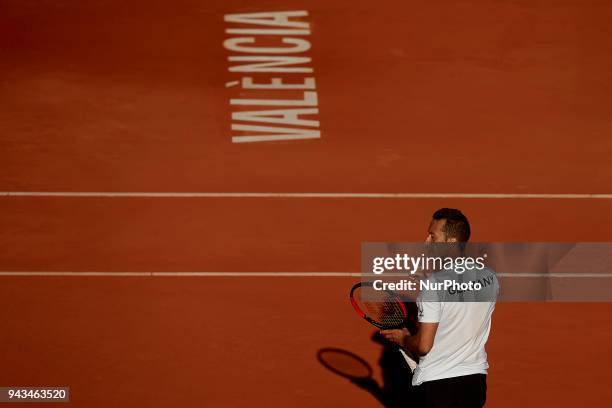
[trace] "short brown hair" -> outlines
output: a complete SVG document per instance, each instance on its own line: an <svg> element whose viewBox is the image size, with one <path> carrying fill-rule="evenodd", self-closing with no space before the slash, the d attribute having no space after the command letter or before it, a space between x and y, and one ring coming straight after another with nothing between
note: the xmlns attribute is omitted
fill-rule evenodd
<svg viewBox="0 0 612 408"><path fill-rule="evenodd" d="M447 237L455 238L460 242L466 242L469 240L471 232L469 222L467 218L460 210L451 208L442 208L434 212L433 217L434 220L446 220L444 227L445 232Z"/></svg>

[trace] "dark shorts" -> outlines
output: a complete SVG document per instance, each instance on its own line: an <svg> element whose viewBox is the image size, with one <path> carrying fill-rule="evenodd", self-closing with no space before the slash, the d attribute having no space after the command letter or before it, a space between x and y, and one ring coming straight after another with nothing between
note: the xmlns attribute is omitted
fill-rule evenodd
<svg viewBox="0 0 612 408"><path fill-rule="evenodd" d="M415 393L419 401L419 407L426 408L482 408L485 404L487 387L485 374L474 374L472 375L462 376L424 382L420 385L415 387Z"/></svg>

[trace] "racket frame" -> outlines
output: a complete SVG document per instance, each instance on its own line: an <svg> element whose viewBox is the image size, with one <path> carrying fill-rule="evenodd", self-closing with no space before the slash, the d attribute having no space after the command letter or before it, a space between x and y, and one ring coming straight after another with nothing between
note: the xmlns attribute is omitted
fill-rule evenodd
<svg viewBox="0 0 612 408"><path fill-rule="evenodd" d="M386 325L379 322L369 317L358 305L354 297L355 291L363 286L368 286L373 287L373 282L357 282L352 288L350 292L350 300L351 304L356 312L364 319L369 323L378 328L382 330L391 329L399 329L405 327L404 323L397 325ZM408 316L406 307L397 294L389 290L381 290L381 292L384 292L394 299L395 302L399 304L401 310L404 316L404 322Z"/></svg>

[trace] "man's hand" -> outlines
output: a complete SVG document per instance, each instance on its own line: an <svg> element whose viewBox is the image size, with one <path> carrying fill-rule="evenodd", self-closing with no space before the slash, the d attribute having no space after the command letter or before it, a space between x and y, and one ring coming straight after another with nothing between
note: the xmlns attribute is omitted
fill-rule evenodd
<svg viewBox="0 0 612 408"><path fill-rule="evenodd" d="M406 343L406 339L410 336L410 334L407 328L402 328L404 329L383 330L380 332L384 337L388 341L395 343L401 347L405 347Z"/></svg>

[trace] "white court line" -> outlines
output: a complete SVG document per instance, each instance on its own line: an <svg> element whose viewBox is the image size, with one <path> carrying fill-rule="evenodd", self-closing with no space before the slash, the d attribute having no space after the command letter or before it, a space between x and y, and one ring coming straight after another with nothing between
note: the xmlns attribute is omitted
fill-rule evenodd
<svg viewBox="0 0 612 408"><path fill-rule="evenodd" d="M129 198L332 198L372 198L395 199L420 199L443 198L486 199L612 199L612 194L568 193L549 194L545 193L443 193L315 193L305 193L289 192L285 193L273 192L74 192L46 191L39 192L33 191L0 191L0 196L7 197L84 197Z"/></svg>
<svg viewBox="0 0 612 408"><path fill-rule="evenodd" d="M0 276L55 276L110 277L205 277L360 277L363 275L358 272L104 272L100 271L92 272L60 271L0 271ZM541 277L564 278L612 278L612 273L506 273L498 273L497 277L518 277L537 278ZM399 276L397 275L387 275L390 276Z"/></svg>
<svg viewBox="0 0 612 408"><path fill-rule="evenodd" d="M93 277L100 276L119 277L123 276L146 277L162 276L181 277L358 277L362 275L357 272L102 272L98 271L92 272L60 271L0 271L0 276L84 276Z"/></svg>
<svg viewBox="0 0 612 408"><path fill-rule="evenodd" d="M100 276L102 277L109 276L124 277L128 276L141 277L148 277L152 276L152 272L85 272L63 271L1 271L0 276L79 276L96 277Z"/></svg>

